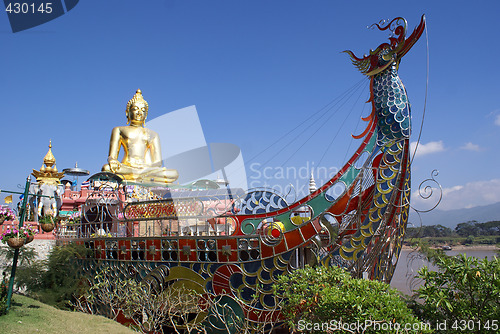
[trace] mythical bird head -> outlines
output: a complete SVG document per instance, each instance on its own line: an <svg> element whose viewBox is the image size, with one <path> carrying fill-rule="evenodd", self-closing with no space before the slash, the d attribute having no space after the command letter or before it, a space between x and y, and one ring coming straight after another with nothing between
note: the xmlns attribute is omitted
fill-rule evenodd
<svg viewBox="0 0 500 334"><path fill-rule="evenodd" d="M425 15L422 15L421 21L419 25L407 39L405 39L407 28L407 23L405 19L401 17L397 17L388 23L382 22L379 24L374 24L369 27L376 27L382 31L387 30L392 31L393 35L389 39L390 43L384 43L380 45L374 50L370 50L370 53L361 58L356 57L353 52L348 50L343 52L348 53L353 64L363 73L368 76L372 76L381 72L394 62L398 65L401 59L419 39L425 27Z"/></svg>

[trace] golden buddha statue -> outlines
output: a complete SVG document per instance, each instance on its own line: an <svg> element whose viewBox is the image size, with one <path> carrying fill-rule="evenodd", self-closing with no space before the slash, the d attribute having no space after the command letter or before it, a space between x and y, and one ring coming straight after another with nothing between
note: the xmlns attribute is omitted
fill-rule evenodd
<svg viewBox="0 0 500 334"><path fill-rule="evenodd" d="M148 113L148 104L143 98L140 88L127 104L126 113L129 125L116 127L112 131L109 148L108 164L102 166L102 171L112 172L127 180L139 182L168 183L174 182L178 177L178 172L174 169L168 169L162 167L161 152L159 136L155 131L143 127ZM124 155L121 162L118 161L119 152L123 145Z"/></svg>

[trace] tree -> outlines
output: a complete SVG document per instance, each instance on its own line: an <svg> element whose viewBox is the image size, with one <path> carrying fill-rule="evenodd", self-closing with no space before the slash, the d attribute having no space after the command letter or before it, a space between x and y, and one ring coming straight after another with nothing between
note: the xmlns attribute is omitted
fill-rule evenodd
<svg viewBox="0 0 500 334"><path fill-rule="evenodd" d="M487 222L478 224L477 225L480 229L480 234L483 235L500 235L500 221L491 221Z"/></svg>
<svg viewBox="0 0 500 334"><path fill-rule="evenodd" d="M413 228L407 228L406 238L411 238L418 237L416 238L427 237L445 237L450 236L454 233L450 228L440 225L427 225L429 226L424 226Z"/></svg>
<svg viewBox="0 0 500 334"><path fill-rule="evenodd" d="M474 236L478 236L480 231L480 229L477 225L477 221L468 221L470 222L459 223L455 228L456 233L461 236L463 237L467 237L470 235Z"/></svg>
<svg viewBox="0 0 500 334"><path fill-rule="evenodd" d="M450 236L452 235L452 231L450 228L440 225L435 225L436 235L438 237L445 237Z"/></svg>

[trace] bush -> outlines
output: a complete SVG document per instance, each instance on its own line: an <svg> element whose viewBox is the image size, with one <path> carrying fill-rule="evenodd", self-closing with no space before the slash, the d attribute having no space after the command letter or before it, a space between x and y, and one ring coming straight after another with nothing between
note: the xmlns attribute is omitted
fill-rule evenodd
<svg viewBox="0 0 500 334"><path fill-rule="evenodd" d="M474 235L469 235L466 239L464 243L469 245L474 243L475 237Z"/></svg>
<svg viewBox="0 0 500 334"><path fill-rule="evenodd" d="M53 247L47 259L44 264L45 270L40 270L41 276L37 279L33 276L33 286L27 288L32 296L47 304L63 309L72 309L70 302L81 287L80 283L81 279L77 274L78 270L75 260L86 256L88 249L81 245L71 244L61 246L57 246Z"/></svg>
<svg viewBox="0 0 500 334"><path fill-rule="evenodd" d="M7 308L7 301L8 287L7 283L5 279L4 278L0 284L0 316L6 314Z"/></svg>
<svg viewBox="0 0 500 334"><path fill-rule="evenodd" d="M286 299L282 311L286 322L292 330L309 330L313 333L329 333L339 327L352 326L348 329L355 333L381 333L390 328L387 332L396 332L397 326L401 328L399 333L422 333L425 326L417 320L401 298L398 292L385 283L353 278L344 270L337 267L323 267L315 268L307 267L279 277L274 290ZM410 328L419 328L414 331L402 330L407 323ZM353 329L352 324L361 324L362 326L356 325Z"/></svg>
<svg viewBox="0 0 500 334"><path fill-rule="evenodd" d="M439 271L430 271L426 266L420 269L418 277L423 280L423 284L418 290L418 296L424 300L423 305L416 305L425 320L435 323L442 323L446 321L448 325L446 333L460 333L465 329L470 332L479 333L489 332L487 326L495 332L499 329L500 309L500 303L498 297L500 293L500 263L499 258L495 257L491 261L486 258L479 259L461 254L455 257L451 257L441 253L433 253L429 258L439 269Z"/></svg>

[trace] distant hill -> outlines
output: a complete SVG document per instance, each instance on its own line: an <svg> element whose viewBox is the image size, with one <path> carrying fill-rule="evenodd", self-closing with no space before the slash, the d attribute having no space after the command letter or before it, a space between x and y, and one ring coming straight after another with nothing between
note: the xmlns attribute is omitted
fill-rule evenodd
<svg viewBox="0 0 500 334"><path fill-rule="evenodd" d="M500 221L500 202L494 204L483 206L479 206L467 209L461 209L445 211L436 209L430 212L421 214L422 221L422 225L437 225L439 224L454 229L457 224L460 223L475 220L480 223L491 221ZM412 211L409 218L409 222L416 226L420 226L420 221L417 214Z"/></svg>

